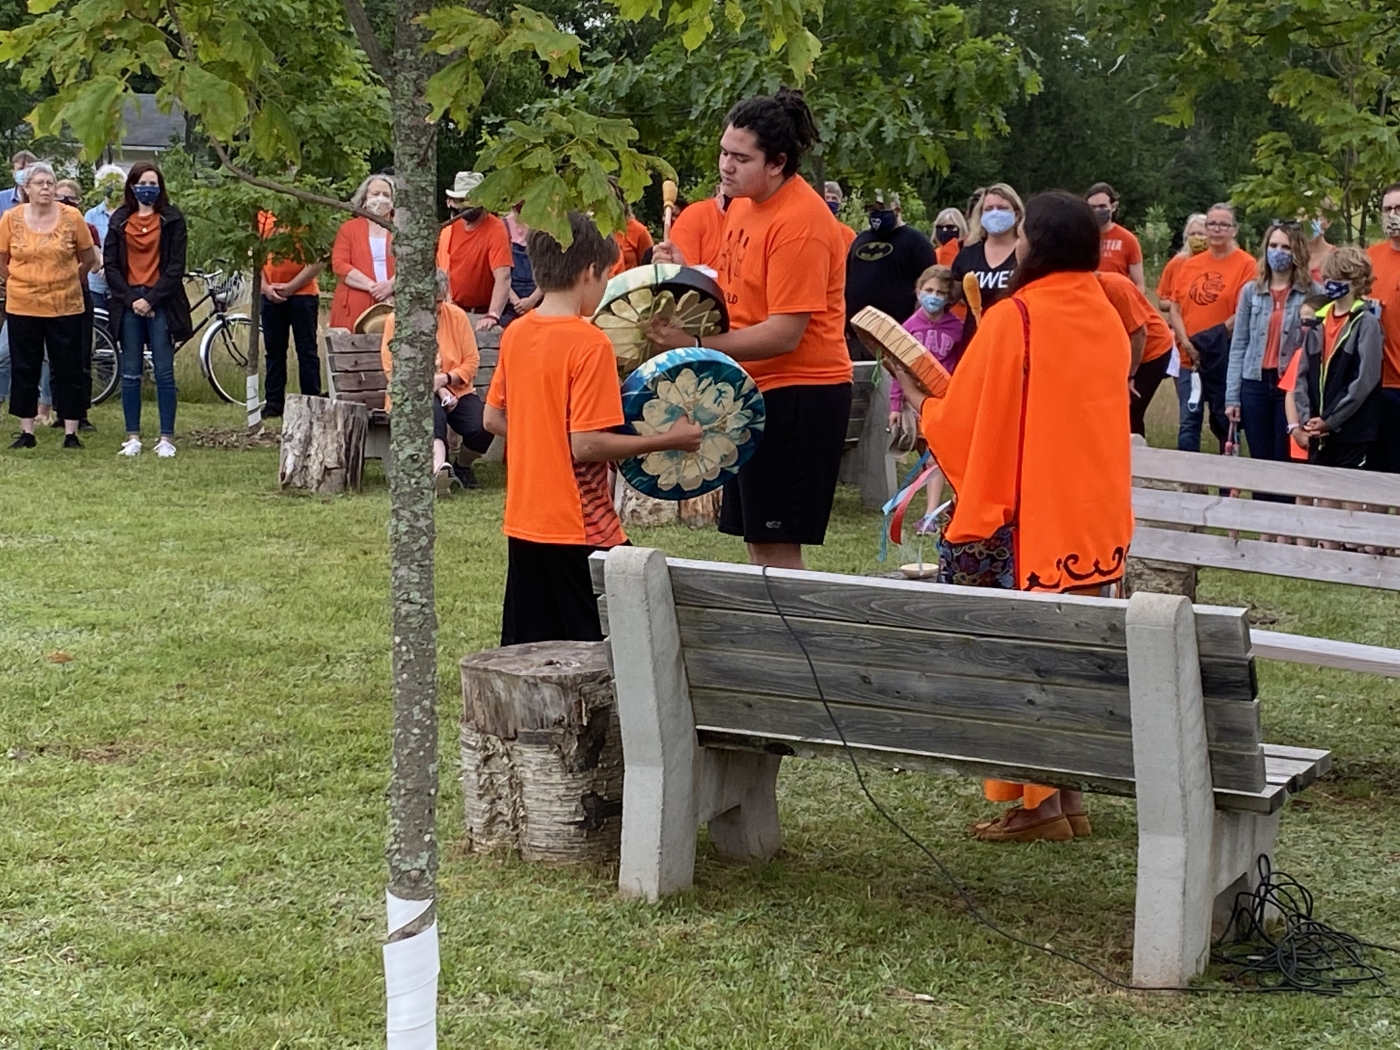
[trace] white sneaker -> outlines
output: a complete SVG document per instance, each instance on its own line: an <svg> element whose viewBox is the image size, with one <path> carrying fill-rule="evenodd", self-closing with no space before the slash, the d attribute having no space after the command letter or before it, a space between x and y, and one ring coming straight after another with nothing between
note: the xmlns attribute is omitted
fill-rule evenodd
<svg viewBox="0 0 1400 1050"><path fill-rule="evenodd" d="M119 456L130 457L138 456L141 452L143 447L140 438L132 437L126 440L122 446L118 454Z"/></svg>
<svg viewBox="0 0 1400 1050"><path fill-rule="evenodd" d="M176 449L172 442L166 437L161 437L156 447L156 455L160 458L174 458L176 454Z"/></svg>

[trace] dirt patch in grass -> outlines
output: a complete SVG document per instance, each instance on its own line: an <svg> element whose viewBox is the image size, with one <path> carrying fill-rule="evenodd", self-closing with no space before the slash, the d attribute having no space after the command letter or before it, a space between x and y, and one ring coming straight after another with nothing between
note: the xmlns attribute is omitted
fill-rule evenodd
<svg viewBox="0 0 1400 1050"><path fill-rule="evenodd" d="M189 431L184 437L185 442L200 448L227 450L250 450L278 446L280 442L280 430L261 429L255 433L250 433L243 429L215 427L206 427Z"/></svg>

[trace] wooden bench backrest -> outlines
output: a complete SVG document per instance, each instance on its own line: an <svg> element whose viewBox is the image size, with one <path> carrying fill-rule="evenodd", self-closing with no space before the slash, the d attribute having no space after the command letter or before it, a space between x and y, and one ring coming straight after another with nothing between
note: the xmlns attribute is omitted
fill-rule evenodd
<svg viewBox="0 0 1400 1050"><path fill-rule="evenodd" d="M847 445L854 445L859 441L871 403L880 366L874 361L858 361L853 363L853 392L852 403L846 438ZM887 411L887 406L879 410Z"/></svg>
<svg viewBox="0 0 1400 1050"><path fill-rule="evenodd" d="M1156 527L1161 524L1288 536L1400 550L1400 516L1384 513L1384 508L1400 506L1400 475L1154 449L1139 445L1133 449L1134 507L1138 523L1132 546L1133 555L1164 561L1388 589L1400 589L1400 558L1245 539L1233 540L1223 535ZM1178 484L1368 504L1382 511L1346 510L1146 487L1143 482Z"/></svg>
<svg viewBox="0 0 1400 1050"><path fill-rule="evenodd" d="M345 329L331 328L326 333L329 391L330 399L358 401L372 410L383 410L387 384L380 354L380 334L354 334ZM475 333L481 361L474 379L474 390L484 398L498 361L501 328L494 328Z"/></svg>
<svg viewBox="0 0 1400 1050"><path fill-rule="evenodd" d="M772 594L811 655L824 694L852 747L934 757L964 772L1095 788L1125 794L1133 793L1133 760L1124 601L943 587L913 582L770 569ZM669 565L691 702L703 744L742 736L839 745L803 654L774 608L758 567L671 559ZM1196 625L1213 780L1216 791L1254 793L1267 788L1256 679L1244 610L1197 606ZM594 589L602 594L605 560L593 558Z"/></svg>

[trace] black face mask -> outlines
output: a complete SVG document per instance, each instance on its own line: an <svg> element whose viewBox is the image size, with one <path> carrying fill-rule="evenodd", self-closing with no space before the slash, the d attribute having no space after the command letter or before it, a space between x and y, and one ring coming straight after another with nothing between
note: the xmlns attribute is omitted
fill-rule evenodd
<svg viewBox="0 0 1400 1050"><path fill-rule="evenodd" d="M935 237L938 244L943 245L957 239L959 232L957 227L953 226L940 226L935 229Z"/></svg>
<svg viewBox="0 0 1400 1050"><path fill-rule="evenodd" d="M484 208L480 207L467 207L458 209L458 213L465 222L472 223L480 219L484 213Z"/></svg>
<svg viewBox="0 0 1400 1050"><path fill-rule="evenodd" d="M1112 208L1100 207L1093 208L1096 219L1101 227L1109 225L1112 222L1113 216Z"/></svg>

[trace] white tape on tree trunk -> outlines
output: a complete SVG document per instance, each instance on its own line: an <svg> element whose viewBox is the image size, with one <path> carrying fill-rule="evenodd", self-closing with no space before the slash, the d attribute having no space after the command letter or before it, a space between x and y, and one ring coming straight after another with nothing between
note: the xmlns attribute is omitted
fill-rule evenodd
<svg viewBox="0 0 1400 1050"><path fill-rule="evenodd" d="M437 925L435 921L424 931L407 939L386 944L383 949L387 1002L387 1050L436 1050L436 993L440 963ZM432 900L405 900L386 892L386 908L390 933L400 929L424 913L432 904Z"/></svg>
<svg viewBox="0 0 1400 1050"><path fill-rule="evenodd" d="M261 420L259 397L259 376L255 373L246 376L245 395L245 401L247 412L247 424L250 429L257 426Z"/></svg>

